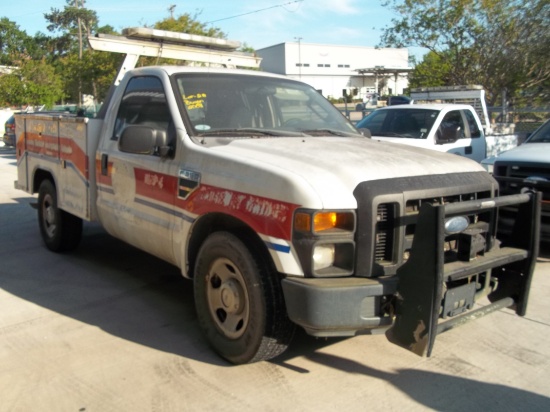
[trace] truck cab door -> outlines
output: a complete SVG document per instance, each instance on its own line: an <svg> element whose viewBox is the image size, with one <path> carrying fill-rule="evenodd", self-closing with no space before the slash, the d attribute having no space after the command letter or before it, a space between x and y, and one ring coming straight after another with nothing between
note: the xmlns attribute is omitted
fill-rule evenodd
<svg viewBox="0 0 550 412"><path fill-rule="evenodd" d="M471 124L477 125L473 116L468 110L450 110L443 118L435 136L436 145L443 145L446 152L451 153L470 158L479 162L485 158L485 142L479 129L473 128Z"/></svg>
<svg viewBox="0 0 550 412"><path fill-rule="evenodd" d="M176 133L162 82L159 78L152 76L141 76L130 79L122 96L116 118L110 128L106 125L102 142L96 156L96 166L98 179L98 197L97 204L99 218L106 230L114 236L164 260L175 263L172 243L176 189L175 185L178 167L174 157L176 138Z"/></svg>

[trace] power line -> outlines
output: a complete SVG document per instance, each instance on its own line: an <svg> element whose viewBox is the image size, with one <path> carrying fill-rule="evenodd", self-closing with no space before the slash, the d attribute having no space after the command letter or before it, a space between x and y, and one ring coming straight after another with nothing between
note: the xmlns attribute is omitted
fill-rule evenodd
<svg viewBox="0 0 550 412"><path fill-rule="evenodd" d="M286 6L291 4L300 3L304 1L305 0L296 0L290 2L261 9L241 14L216 20L207 22L203 24L210 24L221 21L235 18L247 15L253 14L267 10Z"/></svg>

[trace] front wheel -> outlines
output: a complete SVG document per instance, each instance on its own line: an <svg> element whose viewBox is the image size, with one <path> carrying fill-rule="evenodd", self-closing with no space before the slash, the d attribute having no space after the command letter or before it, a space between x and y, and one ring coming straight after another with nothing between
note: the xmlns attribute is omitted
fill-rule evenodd
<svg viewBox="0 0 550 412"><path fill-rule="evenodd" d="M213 348L223 357L233 363L238 364L250 363L273 358L284 352L292 339L295 326L289 319L286 313L280 280L268 264L260 259L261 253L256 250L252 252L237 236L226 232L218 232L209 236L200 249L195 269L194 289L196 306L199 322ZM246 243L252 246L255 241L251 240Z"/></svg>
<svg viewBox="0 0 550 412"><path fill-rule="evenodd" d="M58 208L57 201L57 194L54 184L49 180L44 180L39 187L38 202L38 217L40 230L42 238L48 249L55 252L69 251L75 249L81 240L83 220L75 216Z"/></svg>

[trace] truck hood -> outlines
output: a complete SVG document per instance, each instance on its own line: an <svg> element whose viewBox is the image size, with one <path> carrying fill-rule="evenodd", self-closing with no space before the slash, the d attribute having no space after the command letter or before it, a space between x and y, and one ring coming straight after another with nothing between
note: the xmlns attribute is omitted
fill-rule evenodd
<svg viewBox="0 0 550 412"><path fill-rule="evenodd" d="M515 148L500 154L495 159L496 162L500 161L513 162L522 162L545 163L550 163L550 143L525 143Z"/></svg>
<svg viewBox="0 0 550 412"><path fill-rule="evenodd" d="M355 207L354 189L361 182L403 177L485 171L480 165L466 158L425 149L376 141L364 138L320 137L310 137L286 138L237 139L229 140L224 144L210 146L211 153L216 152L220 157L218 166L224 174L230 173L234 179L240 173L242 185L253 184L257 193L259 183L267 195L277 188L288 195L288 201L297 201L293 198L309 191L311 204L312 197L317 196L321 206L315 207L336 208ZM247 181L242 181L243 175L254 175L255 184L247 176ZM252 166L254 170L242 170ZM275 176L279 177L276 182L272 180ZM305 204L303 199L297 203Z"/></svg>
<svg viewBox="0 0 550 412"><path fill-rule="evenodd" d="M387 142L398 143L418 147L424 147L428 146L432 148L437 150L443 148L439 151L443 151L444 147L442 145L434 146L432 142L425 139L420 139L401 137L374 136L370 137L375 141Z"/></svg>

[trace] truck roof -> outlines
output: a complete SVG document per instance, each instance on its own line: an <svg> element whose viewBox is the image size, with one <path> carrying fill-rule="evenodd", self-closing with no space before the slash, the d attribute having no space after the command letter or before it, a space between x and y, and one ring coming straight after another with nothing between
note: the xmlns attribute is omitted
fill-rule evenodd
<svg viewBox="0 0 550 412"><path fill-rule="evenodd" d="M152 71L163 71L170 75L177 73L214 73L218 74L231 73L242 75L278 78L289 80L294 80L289 77L271 73L246 69L240 69L217 67L199 67L189 66L167 65L157 66L146 66L130 70L132 73Z"/></svg>
<svg viewBox="0 0 550 412"><path fill-rule="evenodd" d="M463 104L454 104L436 103L433 104L419 104L401 105L389 106L383 107L377 110L398 110L407 109L411 110L414 109L437 110L450 109L454 109L461 110L466 109L475 110L471 105Z"/></svg>

